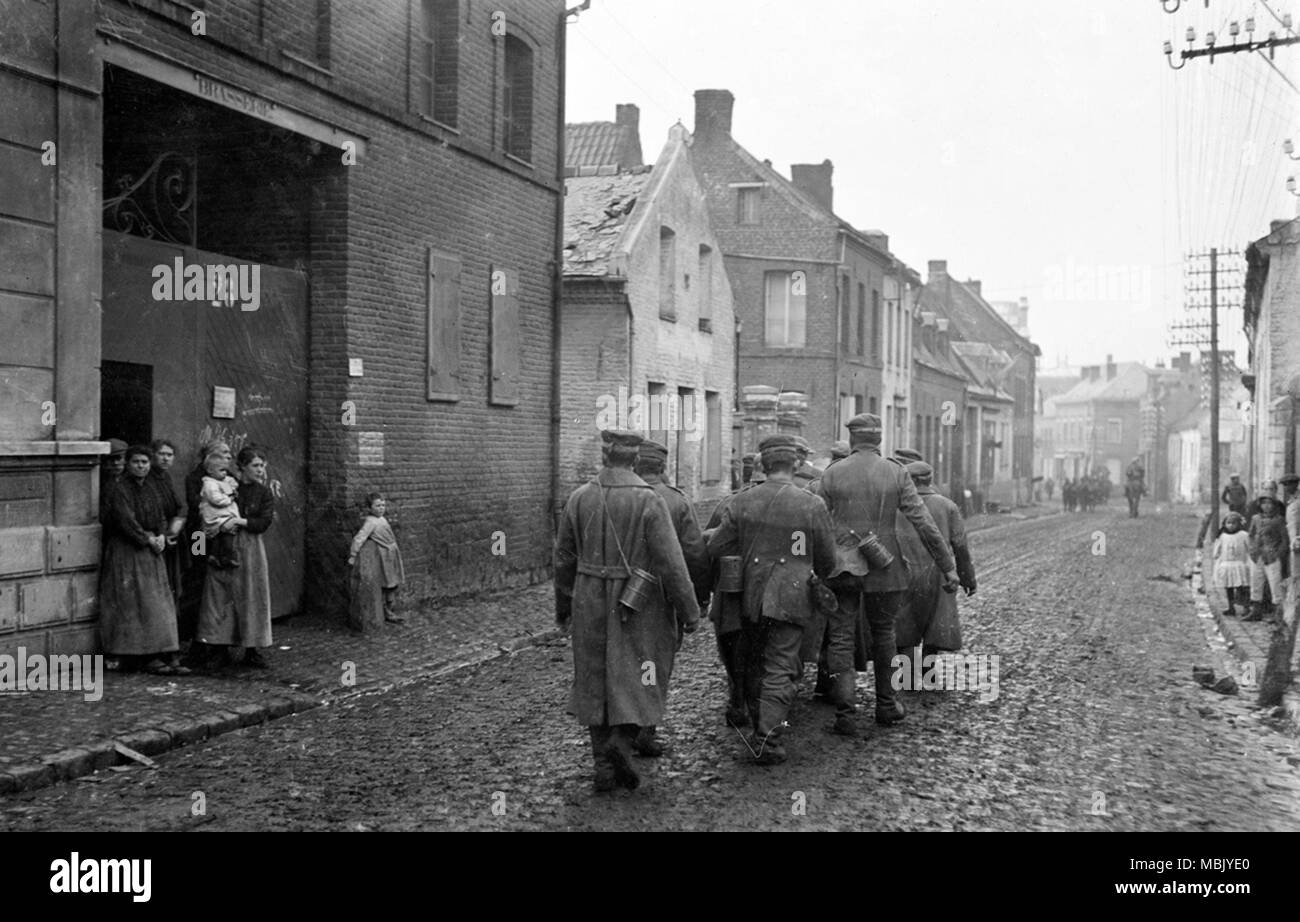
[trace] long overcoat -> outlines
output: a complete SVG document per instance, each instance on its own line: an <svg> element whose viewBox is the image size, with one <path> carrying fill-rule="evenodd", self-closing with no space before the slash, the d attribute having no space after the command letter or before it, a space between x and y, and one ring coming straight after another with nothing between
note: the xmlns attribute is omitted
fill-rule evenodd
<svg viewBox="0 0 1300 922"><path fill-rule="evenodd" d="M828 577L835 564L833 527L823 501L792 483L770 480L735 495L723 511L720 524L709 536L709 555L715 559L729 555L743 556L743 590L740 608L742 617L751 622L765 617L804 626L815 616L808 576L815 572L821 578Z"/></svg>
<svg viewBox="0 0 1300 922"><path fill-rule="evenodd" d="M709 596L709 560L705 543L694 509L683 491L665 481L661 475L646 474L641 476L665 502L695 590L697 600L703 602Z"/></svg>
<svg viewBox="0 0 1300 922"><path fill-rule="evenodd" d="M962 642L957 606L957 594L942 591L943 575L913 528L900 531L900 541L909 570L909 594L895 617L896 642L900 650L923 642L937 649L953 651L961 649ZM957 505L930 486L918 487L918 493L944 539L952 550L963 584L973 584L974 579L969 556L964 522ZM971 568L971 573L961 572Z"/></svg>
<svg viewBox="0 0 1300 922"><path fill-rule="evenodd" d="M680 628L698 621L699 611L689 573L666 505L653 489L628 469L604 468L588 483L578 488L569 498L561 518L554 555L557 622L571 622L574 676L568 711L587 726L627 724L650 726L661 724ZM630 568L645 569L659 578L641 609L633 613L618 603Z"/></svg>

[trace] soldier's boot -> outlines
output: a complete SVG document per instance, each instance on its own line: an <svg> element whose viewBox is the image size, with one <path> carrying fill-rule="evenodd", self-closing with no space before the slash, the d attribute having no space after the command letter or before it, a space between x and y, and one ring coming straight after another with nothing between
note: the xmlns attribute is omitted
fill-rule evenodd
<svg viewBox="0 0 1300 922"><path fill-rule="evenodd" d="M635 753L641 756L651 758L661 757L665 751L663 744L656 739L656 728L652 726L640 728L632 743L632 748Z"/></svg>
<svg viewBox="0 0 1300 922"><path fill-rule="evenodd" d="M617 783L630 790L634 790L639 786L641 777L632 765L631 756L632 743L639 728L634 725L617 725L612 727L606 751L607 758L613 769Z"/></svg>
<svg viewBox="0 0 1300 922"><path fill-rule="evenodd" d="M831 731L836 734L851 737L858 737L858 728L854 716L856 712L855 696L856 692L856 673L850 669L831 676L832 690L832 699L835 703L837 714Z"/></svg>
<svg viewBox="0 0 1300 922"><path fill-rule="evenodd" d="M609 742L610 730L609 726L589 726L595 772L593 780L593 788L598 793L604 793L612 791L618 787L618 783L613 766L608 757L607 751Z"/></svg>
<svg viewBox="0 0 1300 922"><path fill-rule="evenodd" d="M781 739L780 728L767 733L761 733L756 730L751 736L749 742L756 764L768 766L780 764L787 760L787 752Z"/></svg>
<svg viewBox="0 0 1300 922"><path fill-rule="evenodd" d="M878 725L889 726L902 722L905 716L905 711L892 686L892 667L889 660L876 657L873 664L876 703L875 708L875 718Z"/></svg>
<svg viewBox="0 0 1300 922"><path fill-rule="evenodd" d="M1262 620L1262 601L1251 600L1249 612L1242 619L1243 621L1256 622Z"/></svg>

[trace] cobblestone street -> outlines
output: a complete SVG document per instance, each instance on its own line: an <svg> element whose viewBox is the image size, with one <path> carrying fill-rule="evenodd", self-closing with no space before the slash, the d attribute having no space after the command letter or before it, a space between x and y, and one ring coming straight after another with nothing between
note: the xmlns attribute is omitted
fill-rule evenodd
<svg viewBox="0 0 1300 922"><path fill-rule="evenodd" d="M1252 690L1225 698L1192 682L1193 664L1225 668L1209 646L1182 573L1192 555L1196 519L1167 512L1134 520L1115 509L1002 523L971 536L981 590L961 603L967 653L999 656L998 696L984 703L977 692L904 692L907 721L889 729L871 723L870 676L859 676L861 739L851 740L829 734L833 711L802 693L790 718L789 761L771 769L750 765L740 738L722 723L723 676L707 626L686 641L673 676L665 758L637 761L644 778L640 791L606 796L591 793L588 734L563 713L572 667L567 641L553 641L434 679L351 698L159 756L157 771L135 766L0 799L0 827L7 830L832 829L891 830L1300 830L1300 747L1252 706ZM538 606L550 606L551 590L545 584L528 591Z"/></svg>

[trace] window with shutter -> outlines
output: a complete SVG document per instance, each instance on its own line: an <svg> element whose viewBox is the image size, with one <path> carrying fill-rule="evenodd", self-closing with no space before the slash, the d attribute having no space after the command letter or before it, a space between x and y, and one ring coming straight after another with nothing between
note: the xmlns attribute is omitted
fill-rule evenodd
<svg viewBox="0 0 1300 922"><path fill-rule="evenodd" d="M461 264L457 257L429 248L427 264L427 324L428 338L427 361L427 399L433 401L459 401L460 351L460 312L459 295Z"/></svg>
<svg viewBox="0 0 1300 922"><path fill-rule="evenodd" d="M516 270L494 266L491 271L491 381L489 403L500 406L516 406L520 400L520 348L518 274Z"/></svg>
<svg viewBox="0 0 1300 922"><path fill-rule="evenodd" d="M703 449L704 458L702 482L715 483L722 479L722 408L718 392L705 392L706 424Z"/></svg>

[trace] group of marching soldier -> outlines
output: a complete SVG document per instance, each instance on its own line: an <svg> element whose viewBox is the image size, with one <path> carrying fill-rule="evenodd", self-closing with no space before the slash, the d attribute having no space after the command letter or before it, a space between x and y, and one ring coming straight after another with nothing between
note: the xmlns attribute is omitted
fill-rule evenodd
<svg viewBox="0 0 1300 922"><path fill-rule="evenodd" d="M663 479L668 449L633 432L603 431L603 469L569 497L560 523L554 557L557 624L571 633L575 675L567 710L590 729L597 791L637 787L640 779L631 757L663 754L654 728L662 723L673 661L684 634L694 632L706 607L729 682L726 721L740 732L755 763L770 765L786 760L783 732L806 662L819 662L816 695L835 704L834 733L857 736L856 672L873 663L876 723L891 726L905 719L893 676L897 654L919 646L925 654L961 648L955 592L975 593L976 583L959 508L932 486L933 470L913 452L899 451L892 460L880 456L881 419L865 413L847 423L851 441L838 447L824 472L808 463L808 444L796 436L772 435L763 440L748 484L719 503L703 532L686 497Z"/></svg>

